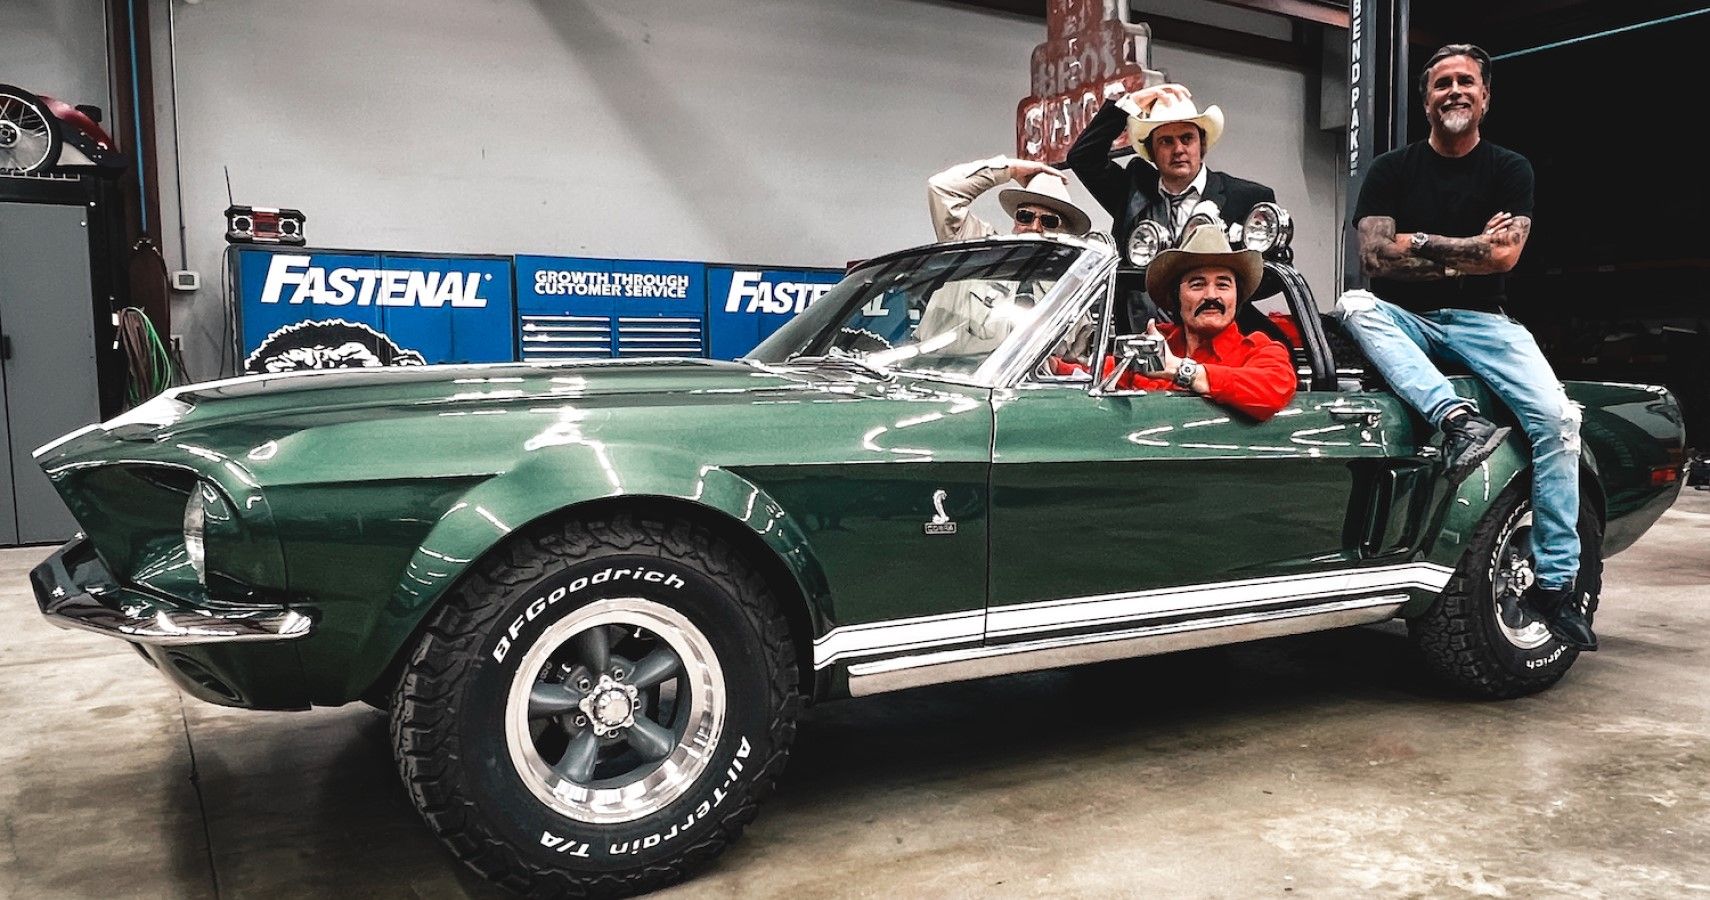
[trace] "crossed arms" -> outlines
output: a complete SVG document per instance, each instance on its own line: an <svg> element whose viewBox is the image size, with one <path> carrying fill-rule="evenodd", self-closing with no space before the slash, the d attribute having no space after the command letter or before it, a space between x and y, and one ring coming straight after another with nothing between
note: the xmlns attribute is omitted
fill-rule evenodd
<svg viewBox="0 0 1710 900"><path fill-rule="evenodd" d="M1410 281L1427 281L1462 275L1500 274L1512 270L1519 258L1530 232L1531 217L1499 212L1489 220L1481 233L1470 237L1430 236L1426 244L1417 250L1412 249L1412 233L1397 235L1395 219L1385 216L1368 216L1358 221L1362 269L1368 276Z"/></svg>

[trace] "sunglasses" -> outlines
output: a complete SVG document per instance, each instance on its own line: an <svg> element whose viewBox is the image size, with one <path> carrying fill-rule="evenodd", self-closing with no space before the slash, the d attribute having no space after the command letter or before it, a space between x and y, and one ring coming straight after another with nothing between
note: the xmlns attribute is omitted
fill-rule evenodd
<svg viewBox="0 0 1710 900"><path fill-rule="evenodd" d="M1055 214L1043 213L1037 213L1031 210L1022 209L1015 211L1014 220L1020 225L1031 225L1037 220L1042 227L1053 229L1063 227L1063 218Z"/></svg>

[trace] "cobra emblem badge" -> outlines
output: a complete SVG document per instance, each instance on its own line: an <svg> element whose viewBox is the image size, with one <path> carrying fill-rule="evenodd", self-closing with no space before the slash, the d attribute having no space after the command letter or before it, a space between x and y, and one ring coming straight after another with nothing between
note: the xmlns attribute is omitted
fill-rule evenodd
<svg viewBox="0 0 1710 900"><path fill-rule="evenodd" d="M941 488L934 492L932 500L935 512L931 521L923 525L924 533L928 535L952 535L957 533L957 524L950 519L944 508L944 502L947 498L947 492Z"/></svg>

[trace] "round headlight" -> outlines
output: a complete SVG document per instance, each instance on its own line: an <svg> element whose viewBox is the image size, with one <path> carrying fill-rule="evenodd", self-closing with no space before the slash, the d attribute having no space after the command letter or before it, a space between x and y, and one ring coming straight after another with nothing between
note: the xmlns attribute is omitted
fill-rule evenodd
<svg viewBox="0 0 1710 900"><path fill-rule="evenodd" d="M1255 205L1245 221L1243 240L1246 248L1264 253L1287 248L1292 240L1293 230L1291 218L1278 204L1262 202Z"/></svg>
<svg viewBox="0 0 1710 900"><path fill-rule="evenodd" d="M1169 234L1160 223L1148 220L1144 220L1137 224L1132 234L1128 246L1128 256L1133 265L1143 267L1149 265L1167 245L1169 241Z"/></svg>
<svg viewBox="0 0 1710 900"><path fill-rule="evenodd" d="M206 577L206 551L205 540L206 510L203 492L211 490L207 485L199 483L191 492L184 511L183 520L183 532L184 544L189 561L197 576L198 580L205 583Z"/></svg>

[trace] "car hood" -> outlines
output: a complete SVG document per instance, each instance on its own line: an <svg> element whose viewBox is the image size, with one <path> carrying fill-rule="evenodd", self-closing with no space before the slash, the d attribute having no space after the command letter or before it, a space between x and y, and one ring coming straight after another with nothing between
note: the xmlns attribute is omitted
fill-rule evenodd
<svg viewBox="0 0 1710 900"><path fill-rule="evenodd" d="M711 463L821 461L867 455L859 449L868 434L925 415L972 412L990 391L904 375L888 380L834 367L776 367L715 360L622 360L546 366L524 364L406 367L250 376L178 387L114 419L73 433L37 451L37 462L49 470L119 461L182 460L195 468L240 466L264 484L286 458L293 458L292 478L331 478L342 466L345 478L403 477L430 472L501 472L546 444L589 440L666 447ZM978 429L989 435L988 415Z"/></svg>

